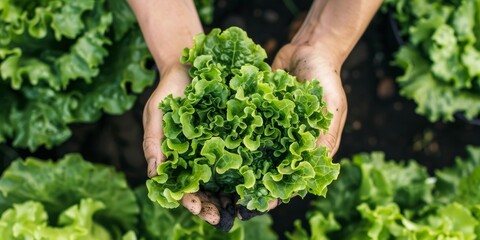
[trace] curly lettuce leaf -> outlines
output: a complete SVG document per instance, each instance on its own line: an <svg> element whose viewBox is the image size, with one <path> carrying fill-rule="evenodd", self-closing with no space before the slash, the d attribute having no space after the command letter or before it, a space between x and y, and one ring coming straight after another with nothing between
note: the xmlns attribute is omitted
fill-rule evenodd
<svg viewBox="0 0 480 240"><path fill-rule="evenodd" d="M469 209L457 203L453 203L448 205L440 207L428 215L414 221L409 219L401 213L397 205L393 204L389 204L384 206L378 206L374 209L370 209L366 204L359 205L358 209L366 223L363 227L366 229L367 236L371 239L389 239L393 238L424 239L476 239L475 228L479 223L479 220L473 217Z"/></svg>
<svg viewBox="0 0 480 240"><path fill-rule="evenodd" d="M20 203L31 200L42 204L52 218L56 219L69 207L79 203L81 199L90 198L101 203L105 206L95 216L95 220L100 224L113 231L134 229L136 222L136 216L139 211L134 194L128 187L124 176L110 167L88 163L79 154L69 154L57 162L43 161L33 158L28 158L24 161L14 161L8 169L4 171L0 180L0 213L11 207L16 203Z"/></svg>
<svg viewBox="0 0 480 240"><path fill-rule="evenodd" d="M453 121L453 117L456 112L463 112L468 119L474 119L480 112L480 95L472 91L455 89L448 84L438 80L429 71L430 65L413 46L403 46L396 55L396 64L405 69L405 74L397 79L401 87L400 93L404 96L415 100L417 104L416 113L427 116L430 121L444 120L445 121Z"/></svg>
<svg viewBox="0 0 480 240"><path fill-rule="evenodd" d="M307 240L311 239L320 240L327 240L329 239L327 235L330 232L335 231L340 229L340 226L333 216L333 214L329 214L326 218L322 213L318 212L310 217L308 221L310 227L311 233L310 233L305 229L303 227L300 220L296 220L294 223L294 228L293 232L286 232L287 239L294 240Z"/></svg>
<svg viewBox="0 0 480 240"><path fill-rule="evenodd" d="M426 170L411 160L407 163L398 163L391 160L388 162L382 152L373 152L369 154L358 154L353 156L351 162L348 158L341 161L341 171L337 180L333 182L329 187L328 196L324 199L319 199L314 203L315 209L326 215L334 213L336 219L342 222L347 222L358 217L358 213L355 210L359 204L363 202L374 206L394 202L403 208L419 209L433 201L431 193L434 186Z"/></svg>
<svg viewBox="0 0 480 240"><path fill-rule="evenodd" d="M105 35L113 21L111 15L103 8L102 4L97 4L94 10L94 1L83 1L79 3L71 1L62 2L50 2L44 12L49 16L45 19L51 20L51 26L56 38L49 38L49 36L41 36L39 40L27 36L28 41L23 41L23 35L15 37L7 44L0 45L0 52L10 49L10 53L0 54L0 60L1 78L11 83L12 88L17 90L21 88L25 79L33 85L39 85L41 80L47 82L51 88L56 90L65 89L71 80L84 79L87 83L91 82L93 77L98 76L99 68L108 53L104 46L112 43ZM75 41L69 45L62 44L62 35ZM15 4L11 3L6 9L7 13L11 9L15 9ZM90 16L89 21L83 20L79 17L86 14ZM37 5L36 11L41 12L42 7ZM27 15L22 15L21 22ZM49 28L42 31L48 32Z"/></svg>
<svg viewBox="0 0 480 240"><path fill-rule="evenodd" d="M136 18L134 14L131 10L129 5L127 1L107 0L108 9L112 12L113 22L114 40L117 41L121 40L129 31L131 29L136 28Z"/></svg>
<svg viewBox="0 0 480 240"><path fill-rule="evenodd" d="M480 195L477 187L480 180L480 147L468 146L467 149L468 156L464 159L458 157L455 161L455 165L451 167L435 171L435 175L437 179L434 195L439 201L446 202L456 201L462 203L462 204L473 205L480 203Z"/></svg>
<svg viewBox="0 0 480 240"><path fill-rule="evenodd" d="M220 29L212 29L208 35L200 34L194 37L194 47L185 49L181 58L181 62L185 64L193 64L195 59L199 56L212 56L212 60L214 63L222 66L222 74L224 78L227 75L231 74L232 69L239 69L243 66L248 64L262 68L270 69L264 60L267 56L265 50L259 45L254 43L252 39L248 38L247 33L239 28L233 27L222 32ZM199 69L194 65L190 70L192 77Z"/></svg>
<svg viewBox="0 0 480 240"><path fill-rule="evenodd" d="M383 153L360 154L354 155L351 161L347 159L341 160L342 171L337 180L330 185L327 198L314 200L313 208L306 213L310 228L306 229L297 221L293 232L287 233L287 237L291 239L420 239L477 239L480 233L480 197L478 190L480 175L480 148L471 146L467 148L468 155L466 159L457 158L455 166L436 171L436 178L430 177L426 174L426 169L412 162L406 164L384 161Z"/></svg>
<svg viewBox="0 0 480 240"><path fill-rule="evenodd" d="M71 136L69 124L79 122L90 122L98 120L103 113L120 114L131 108L138 94L147 86L153 83L154 75L153 71L146 69L145 65L150 55L131 10L126 2L106 0L94 1L90 0L79 2L63 0L59 1L40 1L30 2L1 0L0 5L0 82L6 95L5 100L12 105L2 111L1 123L4 130L0 130L0 143L11 137L15 147L28 148L33 151L42 146L49 148L60 144Z"/></svg>
<svg viewBox="0 0 480 240"><path fill-rule="evenodd" d="M164 113L163 122L165 137L162 143L162 151L167 160L157 168L158 175L147 182L150 198L164 207L176 207L184 194L204 190L212 192L223 192L233 197L238 194L238 203L252 210L266 211L270 200L279 198L284 202L288 202L292 196L297 195L303 197L308 193L324 196L330 183L337 177L340 165L332 163L332 159L328 157L326 148L315 144L320 134L328 129L332 115L327 110L326 104L322 99L324 91L317 80L298 82L295 77L282 70L272 72L270 67L263 61L266 57L265 51L248 38L245 32L239 28L233 27L222 32L217 28L207 35L201 34L194 38L194 46L190 49L185 49L181 61L191 65L190 72L193 81L185 90L185 97L179 98L168 97L159 104Z"/></svg>
<svg viewBox="0 0 480 240"><path fill-rule="evenodd" d="M22 203L13 205L13 207L2 213L0 220L0 237L5 240L14 239L68 239L76 240L89 239L113 239L109 232L100 225L94 222L93 215L100 210L105 208L105 205L101 202L90 199L82 199L79 203L70 207L60 214L57 225L50 226L48 213L44 208L42 204L34 201L29 201Z"/></svg>
<svg viewBox="0 0 480 240"><path fill-rule="evenodd" d="M480 49L478 30L480 30L478 19L480 14L479 1L458 0L445 3L438 1L427 2L423 1L386 1L384 5L394 10L394 17L398 21L402 35L407 43L401 47L395 56L394 64L404 70L404 74L397 78L401 88L401 95L414 100L418 105L416 112L427 117L431 121L454 121L454 114L461 113L468 119L473 119L480 116L480 69L479 65Z"/></svg>

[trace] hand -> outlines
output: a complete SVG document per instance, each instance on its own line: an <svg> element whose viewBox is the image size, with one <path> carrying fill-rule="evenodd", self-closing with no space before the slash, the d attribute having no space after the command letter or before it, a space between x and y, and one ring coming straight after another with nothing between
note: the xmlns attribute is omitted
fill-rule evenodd
<svg viewBox="0 0 480 240"><path fill-rule="evenodd" d="M326 146L329 150L329 156L332 157L337 151L340 143L341 137L347 114L347 105L346 96L342 86L340 75L340 67L338 62L340 62L330 50L325 48L318 44L313 46L306 43L304 44L288 44L281 48L274 60L272 66L273 69L283 69L296 76L299 81L303 81L315 79L319 80L324 90L324 100L326 101L328 110L333 114L333 117L328 132L320 136L317 143Z"/></svg>
<svg viewBox="0 0 480 240"><path fill-rule="evenodd" d="M333 118L327 133L323 134L317 141L317 145L321 144L325 146L329 149L329 155L333 156L338 149L347 113L347 105L345 93L343 89L339 73L340 69L335 62L334 54L317 46L288 44L280 49L275 58L272 65L272 69L283 69L296 76L299 81L303 81L315 79L319 80L324 90L324 100L326 101L328 109L333 114ZM237 216L242 220L248 220L253 217L266 213L253 210L249 210L244 207L239 205L237 208ZM268 211L272 210L282 202L278 199L270 201Z"/></svg>
<svg viewBox="0 0 480 240"><path fill-rule="evenodd" d="M179 97L184 95L184 90L191 81L188 72L188 67L181 65L165 69L161 75L161 81L149 99L144 109L143 117L144 135L143 145L144 153L148 166L148 176L152 177L157 175L157 168L159 164L166 160L161 151L161 141L164 136L162 125L162 119L163 113L158 107L160 102L166 97L171 94L175 97ZM209 223L224 231L228 230L233 226L234 212L234 207L229 199L220 197L213 196L207 193L201 192L184 194L181 204L191 212L200 217Z"/></svg>

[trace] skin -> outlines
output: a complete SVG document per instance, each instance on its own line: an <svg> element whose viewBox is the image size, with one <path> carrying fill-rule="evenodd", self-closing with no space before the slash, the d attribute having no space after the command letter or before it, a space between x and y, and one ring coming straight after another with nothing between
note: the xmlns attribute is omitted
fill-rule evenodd
<svg viewBox="0 0 480 240"><path fill-rule="evenodd" d="M329 131L321 136L317 143L322 144L329 148L331 157L337 152L347 113L347 103L340 76L341 67L381 4L382 0L314 0L305 21L291 42L280 49L272 65L273 69L285 69L301 80L319 79L323 87L328 108L333 117ZM194 4L192 0L128 0L129 3L137 18L147 44L159 69L161 81L145 106L143 117L144 135L143 149L148 165L148 176L152 177L156 175L157 166L165 159L161 152L161 140L164 135L162 129L162 112L158 107L159 102L171 93L175 96L183 96L183 91L190 82L188 74L188 67L180 64L179 59L184 48L193 46L193 36L203 32ZM186 194L180 203L194 214L199 216L211 224L216 226L220 221L220 214L225 204L223 200L200 192L192 194ZM276 200L269 203L270 210L274 208L279 204Z"/></svg>

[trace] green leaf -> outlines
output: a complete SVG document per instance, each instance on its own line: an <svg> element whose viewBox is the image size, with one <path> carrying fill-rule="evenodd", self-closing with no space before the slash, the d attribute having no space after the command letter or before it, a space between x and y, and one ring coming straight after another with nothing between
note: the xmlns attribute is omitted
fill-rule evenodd
<svg viewBox="0 0 480 240"><path fill-rule="evenodd" d="M233 69L239 69L246 64L250 64L261 69L269 68L263 61L267 57L264 49L259 45L254 43L243 30L237 27L231 27L222 32L220 29L214 29L207 35L199 35L194 38L195 43L193 48L184 51L182 58L182 63L193 63L193 59L200 55L211 55L214 62L224 67L224 74L229 75Z"/></svg>
<svg viewBox="0 0 480 240"><path fill-rule="evenodd" d="M136 223L136 216L139 210L133 193L128 187L124 176L110 167L88 163L79 154L70 154L55 163L51 161L43 161L33 158L28 158L24 161L17 160L5 171L0 179L0 212L4 211L16 203L32 200L41 203L50 216L55 220L64 211L71 206L77 204L84 198L89 198L102 203L105 207L95 215L98 222L111 230L116 229L133 229Z"/></svg>
<svg viewBox="0 0 480 240"><path fill-rule="evenodd" d="M121 40L129 30L133 28L137 28L136 24L136 18L129 5L127 1L107 0L108 8L112 14L113 20L114 40L117 41Z"/></svg>
<svg viewBox="0 0 480 240"><path fill-rule="evenodd" d="M58 0L60 1L34 1L27 4L22 1L1 1L0 9L0 82L11 106L2 111L0 137L0 142L12 137L14 147L27 148L34 152L40 145L49 148L60 144L70 137L69 123L91 122L99 119L103 112L111 114L120 114L131 108L138 94L154 82L154 73L145 67L151 56L142 37L133 14L125 1L88 0L84 1Z"/></svg>
<svg viewBox="0 0 480 240"><path fill-rule="evenodd" d="M2 215L0 221L0 235L2 239L70 239L74 240L89 239L113 239L108 231L93 221L93 215L100 210L105 208L105 205L101 202L90 199L82 199L78 205L74 205L62 212L58 220L58 226L49 226L49 217L42 204L34 201L29 201L19 204L14 204L13 207L5 211Z"/></svg>
<svg viewBox="0 0 480 240"><path fill-rule="evenodd" d="M418 105L416 112L427 117L431 121L454 121L454 114L461 113L468 119L477 118L480 114L478 107L480 103L479 66L478 62L480 47L478 43L480 26L478 19L480 11L478 1L458 0L446 2L414 0L416 1L385 1L385 7L393 9L394 15L397 20L406 44L400 47L395 56L394 64L404 70L404 74L396 78L400 85L400 91L402 95L415 101Z"/></svg>
<svg viewBox="0 0 480 240"><path fill-rule="evenodd" d="M480 179L480 151L478 147L469 146L467 159L457 158L454 166L436 171L436 178L429 177L425 167L421 167L412 160L407 163L389 161L385 161L383 153L359 154L353 155L352 160L346 159L341 160L341 172L337 180L330 185L326 198L320 198L313 201L314 208L307 212L310 228L308 232L299 222L295 223L295 231L286 235L292 239L427 239L477 239L480 232L480 196L477 191Z"/></svg>
<svg viewBox="0 0 480 240"><path fill-rule="evenodd" d="M474 119L480 112L480 95L474 93L468 90L459 90L442 81L435 78L429 70L429 64L413 47L405 46L396 54L396 64L405 69L405 74L397 79L401 87L400 93L404 96L413 99L417 102L417 107L416 112L420 114L428 116L430 121L435 121L439 120L448 121L453 121L453 115L457 112L464 112L467 119Z"/></svg>

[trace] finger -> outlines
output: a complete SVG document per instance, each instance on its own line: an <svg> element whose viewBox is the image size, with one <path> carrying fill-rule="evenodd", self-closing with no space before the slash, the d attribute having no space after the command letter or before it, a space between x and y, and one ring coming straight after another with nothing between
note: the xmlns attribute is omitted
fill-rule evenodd
<svg viewBox="0 0 480 240"><path fill-rule="evenodd" d="M272 71L275 71L279 69L282 69L288 72L289 69L287 69L289 65L288 63L289 63L291 59L287 59L287 56L292 56L293 48L283 47L282 47L277 54L272 63Z"/></svg>
<svg viewBox="0 0 480 240"><path fill-rule="evenodd" d="M275 208L282 203L281 199L277 198L279 199L276 199L269 201L268 206L268 211L269 211Z"/></svg>
<svg viewBox="0 0 480 240"><path fill-rule="evenodd" d="M257 210L250 210L246 208L246 207L242 205L238 205L237 208L237 216L240 220L245 221L250 219L256 216L262 215L266 213L267 212L261 212Z"/></svg>
<svg viewBox="0 0 480 240"><path fill-rule="evenodd" d="M202 204L200 199L196 194L188 193L186 194L185 194L181 201L181 204L188 210L192 213L192 214L197 215L201 212L202 208Z"/></svg>
<svg viewBox="0 0 480 240"><path fill-rule="evenodd" d="M219 224L220 220L220 213L218 209L213 203L209 202L202 202L202 207L200 213L197 215L200 217L204 220L211 224L211 225L215 225Z"/></svg>
<svg viewBox="0 0 480 240"><path fill-rule="evenodd" d="M157 168L161 161L163 161L163 156L161 153L161 141L163 133L162 130L162 113L155 102L159 101L152 97L147 103L144 110L143 118L144 132L143 147L145 159L147 160L148 168L147 172L149 177L157 176Z"/></svg>
<svg viewBox="0 0 480 240"><path fill-rule="evenodd" d="M228 196L222 195L218 197L213 195L208 192L198 192L194 194L201 200L202 207L201 205L202 211L197 215L204 220L211 224L218 229L222 231L227 232L233 227L235 217L235 208L232 203L232 200Z"/></svg>
<svg viewBox="0 0 480 240"><path fill-rule="evenodd" d="M214 225L218 224L220 221L220 203L218 199L219 198L214 198L210 193L206 192L198 192L194 194L199 198L199 199L201 203L201 210L199 214L197 215L200 217L211 224Z"/></svg>
<svg viewBox="0 0 480 240"><path fill-rule="evenodd" d="M333 117L330 124L329 129L325 134L321 135L317 142L317 145L322 145L326 147L329 151L329 157L333 157L336 153L339 147L344 126L347 114L347 109L346 100L341 100L331 103L327 103L328 109L332 114L333 112Z"/></svg>
<svg viewBox="0 0 480 240"><path fill-rule="evenodd" d="M272 71L276 71L278 69L284 69L285 64L284 64L282 59L280 57L276 57L273 61L273 62L271 66L272 67Z"/></svg>

